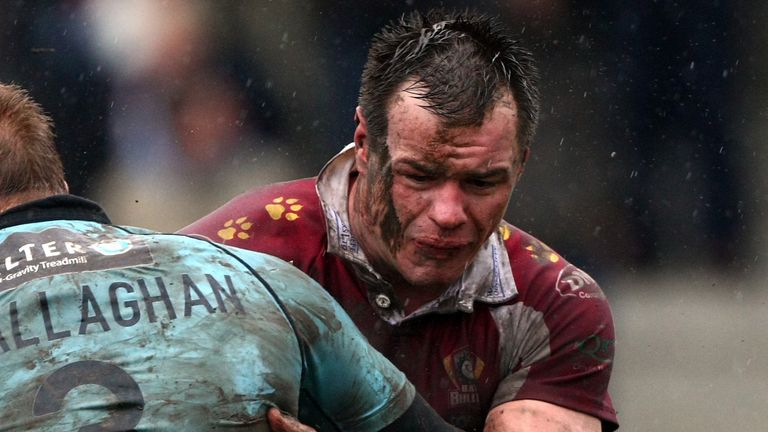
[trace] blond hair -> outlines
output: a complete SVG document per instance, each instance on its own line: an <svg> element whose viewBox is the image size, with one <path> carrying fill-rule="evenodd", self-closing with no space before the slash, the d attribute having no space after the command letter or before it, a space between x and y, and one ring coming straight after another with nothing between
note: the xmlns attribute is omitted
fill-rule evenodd
<svg viewBox="0 0 768 432"><path fill-rule="evenodd" d="M15 85L0 84L0 202L17 201L20 196L29 199L41 198L51 195L67 193L68 190L64 175L63 165L54 145L53 121L45 114L40 106L33 100L25 90Z"/></svg>

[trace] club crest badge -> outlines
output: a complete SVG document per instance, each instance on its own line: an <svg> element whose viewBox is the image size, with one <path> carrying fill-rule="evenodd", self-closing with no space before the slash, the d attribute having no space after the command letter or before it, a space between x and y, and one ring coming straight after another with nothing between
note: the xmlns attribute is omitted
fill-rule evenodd
<svg viewBox="0 0 768 432"><path fill-rule="evenodd" d="M485 364L483 360L470 351L468 347L464 347L443 358L443 365L451 381L454 385L454 390L450 392L450 402L452 406L475 403L479 403L479 393L477 384L485 368Z"/></svg>

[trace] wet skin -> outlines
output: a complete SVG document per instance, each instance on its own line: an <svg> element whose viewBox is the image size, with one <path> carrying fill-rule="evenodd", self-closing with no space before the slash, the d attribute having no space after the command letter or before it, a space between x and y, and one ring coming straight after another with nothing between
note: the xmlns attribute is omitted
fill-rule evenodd
<svg viewBox="0 0 768 432"><path fill-rule="evenodd" d="M399 298L403 292L412 300L410 310L436 297L448 286L459 278L487 238L497 227L504 213L513 189L522 171L522 156L517 143L517 108L510 94L502 98L487 115L480 126L445 128L438 117L419 105L424 103L407 92L402 91L391 102L388 117L388 134L389 160L383 160L369 151L366 121L358 109L358 116L361 120L355 133L357 178L350 193L350 214L352 229L372 265L394 285Z"/></svg>

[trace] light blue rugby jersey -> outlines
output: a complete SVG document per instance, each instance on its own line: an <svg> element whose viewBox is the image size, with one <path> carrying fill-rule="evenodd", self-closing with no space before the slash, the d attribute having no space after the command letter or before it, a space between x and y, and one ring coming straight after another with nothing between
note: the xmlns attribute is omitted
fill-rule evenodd
<svg viewBox="0 0 768 432"><path fill-rule="evenodd" d="M80 221L59 221L18 225L0 231L0 431L91 431L142 430L204 431L224 429L268 430L264 416L270 405L297 414L300 385L340 430L357 431L379 430L404 413L414 398L414 389L400 372L368 345L343 311L322 288L291 265L267 255L216 245L199 239Z"/></svg>

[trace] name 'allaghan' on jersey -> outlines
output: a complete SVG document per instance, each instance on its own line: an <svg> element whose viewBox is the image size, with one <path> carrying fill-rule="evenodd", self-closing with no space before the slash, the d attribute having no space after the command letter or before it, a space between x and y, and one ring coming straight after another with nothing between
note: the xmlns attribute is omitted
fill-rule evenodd
<svg viewBox="0 0 768 432"><path fill-rule="evenodd" d="M141 279L133 281L115 281L106 286L100 286L83 284L79 288L79 299L75 301L50 303L51 294L45 291L37 291L37 313L19 315L20 308L16 301L9 302L8 309L0 311L0 349L2 353L38 344L42 340L49 341L98 332L106 332L118 327L131 327L140 322L154 323L161 319L173 320L179 317L189 317L196 313L246 313L229 274L222 277L224 281L216 280L211 274L199 275L195 278L186 273L179 276L179 280L157 277L149 280ZM52 307L60 307L64 304L76 309L65 311L57 310L53 313ZM172 287L170 296L168 286L180 283L182 288ZM72 317L67 320L53 317Z"/></svg>

